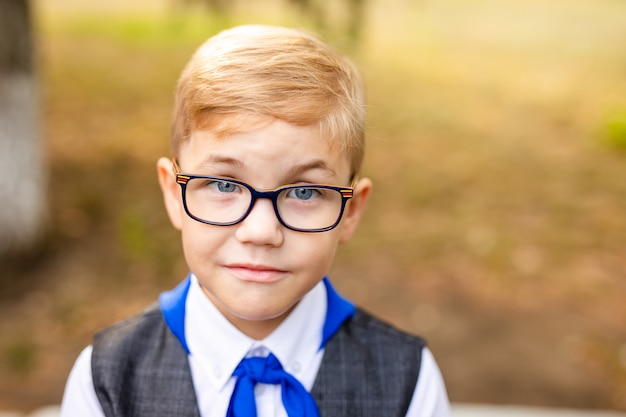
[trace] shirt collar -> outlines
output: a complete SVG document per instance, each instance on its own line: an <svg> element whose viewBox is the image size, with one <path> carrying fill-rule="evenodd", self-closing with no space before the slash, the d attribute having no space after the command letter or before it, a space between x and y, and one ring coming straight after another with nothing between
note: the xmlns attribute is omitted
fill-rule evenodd
<svg viewBox="0 0 626 417"><path fill-rule="evenodd" d="M312 290L307 293L283 322L265 339L261 343L271 351L278 359L286 370L298 378L298 373L305 370L311 363L318 352L322 339L322 331L326 317L327 305L326 288L321 280Z"/></svg>
<svg viewBox="0 0 626 417"><path fill-rule="evenodd" d="M286 370L296 377L312 363L322 341L322 335L327 309L327 293L324 283L320 282L310 291L303 298L284 321L265 339L257 341L248 337L232 325L207 298L199 285L196 277L192 275L186 302L186 310L184 323L187 347L189 352L207 371L209 378L217 389L221 389L227 382L240 361L247 356L266 356L270 351L276 356Z"/></svg>
<svg viewBox="0 0 626 417"><path fill-rule="evenodd" d="M201 364L210 380L219 390L224 386L241 360L254 345L254 340L237 330L219 311L206 296L199 285L196 277L192 275L190 286L186 301L186 310L184 318L185 333L189 354L195 356L197 361Z"/></svg>

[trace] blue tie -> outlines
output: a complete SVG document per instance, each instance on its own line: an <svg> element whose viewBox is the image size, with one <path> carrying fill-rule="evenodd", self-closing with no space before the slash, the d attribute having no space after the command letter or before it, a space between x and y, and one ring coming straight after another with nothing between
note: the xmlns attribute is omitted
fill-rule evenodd
<svg viewBox="0 0 626 417"><path fill-rule="evenodd" d="M227 413L227 417L256 417L257 413L254 392L255 383L274 384L280 384L282 388L282 401L289 417L319 417L317 406L311 395L297 379L285 371L276 357L271 353L267 358L253 357L242 360L233 373L237 378Z"/></svg>

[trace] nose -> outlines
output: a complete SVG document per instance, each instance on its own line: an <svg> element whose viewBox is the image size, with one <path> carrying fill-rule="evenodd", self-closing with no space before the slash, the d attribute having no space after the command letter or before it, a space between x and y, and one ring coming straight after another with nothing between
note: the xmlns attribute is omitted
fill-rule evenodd
<svg viewBox="0 0 626 417"><path fill-rule="evenodd" d="M237 225L236 238L243 243L250 243L262 246L273 246L277 247L282 245L284 237L283 232L283 228L278 219L271 200L263 198L256 201L249 214L242 222Z"/></svg>

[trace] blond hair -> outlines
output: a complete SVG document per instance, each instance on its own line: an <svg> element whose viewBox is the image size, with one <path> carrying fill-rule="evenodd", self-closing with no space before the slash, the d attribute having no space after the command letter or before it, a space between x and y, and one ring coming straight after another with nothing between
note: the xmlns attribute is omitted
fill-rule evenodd
<svg viewBox="0 0 626 417"><path fill-rule="evenodd" d="M178 82L171 131L172 150L177 157L181 145L195 129L208 129L218 136L223 136L242 130L248 129L269 118L275 118L300 126L319 126L322 135L350 155L353 174L358 171L362 162L364 147L365 107L363 89L359 74L351 62L315 37L297 30L273 26L251 25L236 27L222 32L206 41L195 53L183 71Z"/></svg>

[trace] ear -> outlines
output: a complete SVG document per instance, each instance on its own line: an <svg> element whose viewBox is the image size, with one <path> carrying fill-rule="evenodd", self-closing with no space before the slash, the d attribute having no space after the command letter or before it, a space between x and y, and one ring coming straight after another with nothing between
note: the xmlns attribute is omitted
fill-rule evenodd
<svg viewBox="0 0 626 417"><path fill-rule="evenodd" d="M342 220L341 229L339 240L340 243L345 243L350 240L350 239L356 230L359 223L372 189L372 182L367 178L362 178L356 184L353 198L348 201Z"/></svg>
<svg viewBox="0 0 626 417"><path fill-rule="evenodd" d="M175 180L172 161L163 157L158 160L157 165L157 171L159 183L162 191L166 210L172 224L176 229L180 230L182 226L182 216L185 214L182 206L181 193L178 185Z"/></svg>

